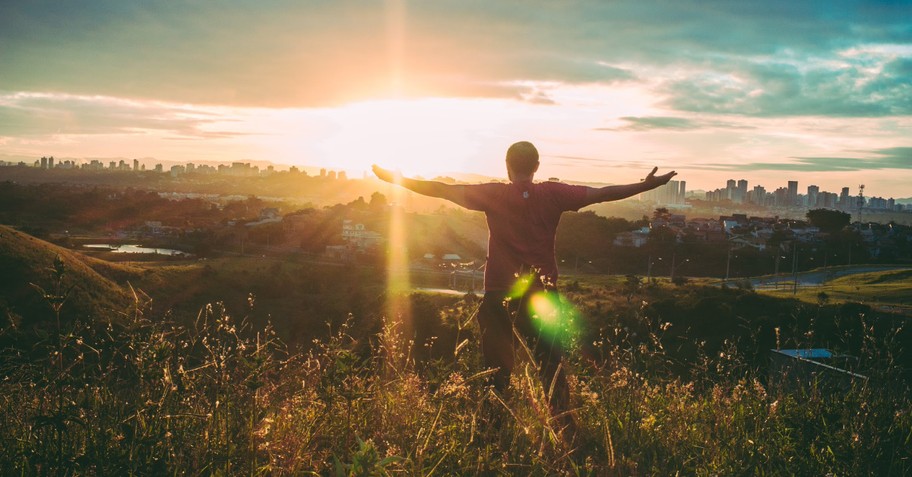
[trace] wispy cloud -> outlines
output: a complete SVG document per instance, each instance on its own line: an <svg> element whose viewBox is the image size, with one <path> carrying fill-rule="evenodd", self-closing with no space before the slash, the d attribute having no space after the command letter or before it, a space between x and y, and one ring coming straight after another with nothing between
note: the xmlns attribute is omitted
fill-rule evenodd
<svg viewBox="0 0 912 477"><path fill-rule="evenodd" d="M912 67L912 58L867 54L850 57L836 57L830 60L810 59L799 62L785 62L749 58L727 61L712 68L696 70L682 78L670 81L662 86L668 98L667 106L682 111L767 117L809 115L840 117L871 117L912 114L912 92L908 80Z"/></svg>
<svg viewBox="0 0 912 477"><path fill-rule="evenodd" d="M640 131L663 130L677 130L686 131L704 129L752 129L752 127L747 125L731 122L693 118L661 116L635 117L630 116L618 118L625 123L623 126L611 128L597 128L594 130L603 131Z"/></svg>
<svg viewBox="0 0 912 477"><path fill-rule="evenodd" d="M232 137L241 134L235 131L219 130L212 126L218 122L224 124L225 118L200 108L155 102L127 100L108 97L39 93L17 93L0 95L0 136L92 135L107 134L144 134L149 131L157 131L165 134L168 139L202 139Z"/></svg>
<svg viewBox="0 0 912 477"><path fill-rule="evenodd" d="M895 147L876 150L866 151L865 157L796 157L784 162L715 163L704 163L691 165L690 169L696 169L724 171L784 171L807 172L847 172L894 169L899 170L912 170L912 147Z"/></svg>

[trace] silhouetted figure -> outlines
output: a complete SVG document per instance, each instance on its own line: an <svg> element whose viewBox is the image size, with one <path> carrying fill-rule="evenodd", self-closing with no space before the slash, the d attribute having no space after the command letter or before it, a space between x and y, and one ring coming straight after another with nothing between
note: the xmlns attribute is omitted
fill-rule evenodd
<svg viewBox="0 0 912 477"><path fill-rule="evenodd" d="M607 186L599 188L555 182L532 182L539 165L539 153L530 142L517 142L509 148L506 155L506 165L510 184L494 183L459 185L406 178L375 165L372 169L378 178L423 195L446 199L466 208L485 212L489 231L488 254L484 277L484 296L477 315L481 333L481 346L486 366L497 369L493 380L495 388L503 394L507 392L514 363L514 327L524 339L538 364L544 389L549 392L549 403L555 416L569 409L569 390L565 372L561 371L562 353L558 334L549 329L554 320L559 319L556 291L558 269L555 254L555 237L561 214L565 211L574 211L595 203L623 199L665 184L675 175L674 171L656 177L656 167L640 183Z"/></svg>

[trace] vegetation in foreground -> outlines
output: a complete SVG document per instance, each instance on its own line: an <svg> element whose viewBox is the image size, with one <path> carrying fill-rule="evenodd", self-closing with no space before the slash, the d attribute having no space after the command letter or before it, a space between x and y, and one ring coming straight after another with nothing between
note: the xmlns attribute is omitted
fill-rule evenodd
<svg viewBox="0 0 912 477"><path fill-rule="evenodd" d="M863 325L859 352L861 360L879 365L867 380L857 380L844 390L772 380L734 345L712 353L698 346L693 358L682 363L669 347L670 324L654 318L664 307L647 305L632 285L626 296L592 298L593 303L575 303L596 312L606 299L621 310L594 343L581 343L579 333L568 333L573 379L576 431L557 428L547 410L545 392L528 364L515 373L513 396L499 398L484 384L488 372L480 366L472 316L476 302L470 295L439 310L439 327L447 339L407 340L395 323L366 334L347 322L304 351L283 346L269 325L255 329L217 304L204 308L195 323L181 324L145 314L147 297L138 292L129 318L111 322L60 319L67 302L66 267L56 262L53 282L41 291L55 315L51 321L25 329L8 323L0 333L0 470L1 474L185 475L419 475L439 474L568 475L906 475L912 472L912 408L907 385L896 378L901 371L891 357L901 330L881 334ZM586 291L572 285L568 295L582 301ZM709 304L697 302L692 308L701 311ZM568 312L569 323L581 319Z"/></svg>

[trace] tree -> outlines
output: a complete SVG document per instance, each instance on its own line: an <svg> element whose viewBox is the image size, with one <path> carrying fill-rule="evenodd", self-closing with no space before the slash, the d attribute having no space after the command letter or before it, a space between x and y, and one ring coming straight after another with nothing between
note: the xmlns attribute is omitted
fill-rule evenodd
<svg viewBox="0 0 912 477"><path fill-rule="evenodd" d="M671 215L667 208L663 207L655 208L653 215L653 221L668 221Z"/></svg>
<svg viewBox="0 0 912 477"><path fill-rule="evenodd" d="M371 196L369 206L372 211L381 211L385 209L388 205L387 199L385 195L379 192L374 192Z"/></svg>
<svg viewBox="0 0 912 477"><path fill-rule="evenodd" d="M819 228L822 232L829 233L834 233L840 231L850 223L851 219L851 215L847 213L839 211L826 209L815 209L807 212L806 217L811 224Z"/></svg>

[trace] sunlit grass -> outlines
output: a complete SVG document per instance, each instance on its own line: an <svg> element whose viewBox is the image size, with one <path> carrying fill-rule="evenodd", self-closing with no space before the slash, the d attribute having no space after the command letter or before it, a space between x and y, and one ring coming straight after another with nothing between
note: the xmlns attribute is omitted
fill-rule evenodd
<svg viewBox="0 0 912 477"><path fill-rule="evenodd" d="M427 343L410 343L397 321L389 320L379 332L363 337L356 317L343 323L302 351L284 347L270 326L255 328L217 303L206 307L192 323L180 324L148 314L142 293L125 323L114 326L96 320L65 322L51 332L4 327L0 336L0 475L175 475L827 475L906 475L912 471L912 402L889 368L836 394L812 383L796 387L767 381L762 370L749 368L737 349L699 357L687 378L667 372L669 355L660 342L666 326L654 323L638 303L622 309L626 299L601 288L577 293L580 301L599 296L644 326L646 336L625 338L620 322L604 323L613 332L597 338L599 357L583 359L575 342L569 343L567 366L570 370L575 434L561 433L548 410L545 388L531 362L523 359L514 371L511 397L499 398L485 383L490 371L482 366L473 316L478 298L471 296L435 311L444 330L455 335L450 349L440 349L426 360L405 359ZM871 336L863 337L871 354L888 355L891 349ZM556 303L532 299L538 309L551 313Z"/></svg>
<svg viewBox="0 0 912 477"><path fill-rule="evenodd" d="M777 287L763 287L760 292L779 297L793 297L808 303L817 303L821 302L834 303L855 302L884 307L907 313L912 313L912 270L892 270L856 274L835 278L818 285L810 285L800 284L796 289L793 282L783 282Z"/></svg>

